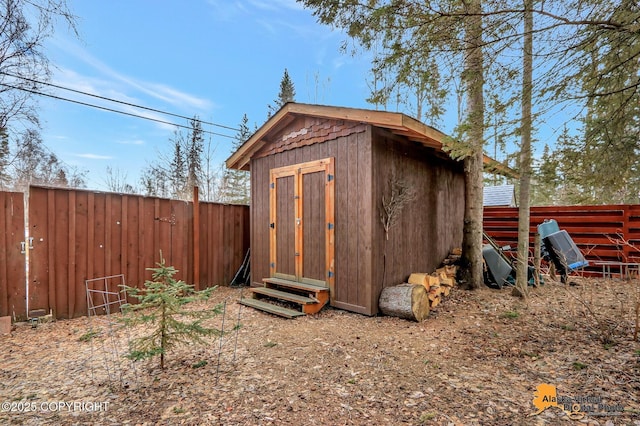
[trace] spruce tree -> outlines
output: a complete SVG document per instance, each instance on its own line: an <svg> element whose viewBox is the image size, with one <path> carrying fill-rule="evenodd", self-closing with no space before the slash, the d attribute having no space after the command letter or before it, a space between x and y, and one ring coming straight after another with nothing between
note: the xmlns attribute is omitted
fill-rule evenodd
<svg viewBox="0 0 640 426"><path fill-rule="evenodd" d="M180 197L185 189L186 165L182 141L179 133L175 132L173 141L174 145L174 152L169 171L169 180L171 185L172 197Z"/></svg>
<svg viewBox="0 0 640 426"><path fill-rule="evenodd" d="M173 154L160 154L156 160L142 171L140 183L146 195L164 197L168 196L181 199L191 199L193 186L199 186L203 180L203 171L204 133L202 129L202 122L195 116L190 121L190 129L186 136L181 132L176 130L171 140L173 147Z"/></svg>
<svg viewBox="0 0 640 426"><path fill-rule="evenodd" d="M227 203L240 204L250 204L250 176L249 172L240 170L225 169L222 186L222 190L223 194L222 201ZM244 114L237 133L236 133L232 148L232 151L235 151L252 135L248 125L248 116Z"/></svg>
<svg viewBox="0 0 640 426"><path fill-rule="evenodd" d="M216 287L212 287L201 291L195 291L193 286L187 284L181 280L177 280L173 277L178 271L172 266L167 266L161 252L160 261L155 268L147 268L153 272L151 281L146 281L143 288L124 286L127 295L138 299L139 304L127 304L123 306L123 323L128 326L143 325L149 334L132 340L126 357L135 361L148 359L159 356L161 369L165 369L165 355L172 349L179 345L196 344L204 344L206 337L220 335L220 330L207 326L204 322L218 315L221 311L221 305L202 310L194 310L186 309L186 305L193 302L207 300Z"/></svg>
<svg viewBox="0 0 640 426"><path fill-rule="evenodd" d="M537 167L533 173L532 184L532 194L531 205L558 205L561 201L559 190L560 191L561 178L559 175L559 163L557 155L551 151L549 145L545 145Z"/></svg>
<svg viewBox="0 0 640 426"><path fill-rule="evenodd" d="M187 142L188 144L186 152L187 156L186 158L187 172L186 190L190 193L194 186L199 186L200 184L203 167L202 166L202 156L204 149L204 139L201 120L200 121L196 115L190 122L191 128Z"/></svg>
<svg viewBox="0 0 640 426"><path fill-rule="evenodd" d="M285 67L284 73L282 79L280 83L280 90L277 97L274 101L273 105L268 105L268 117L270 117L274 114L283 106L288 102L295 102L295 88L293 82L290 77L287 69Z"/></svg>

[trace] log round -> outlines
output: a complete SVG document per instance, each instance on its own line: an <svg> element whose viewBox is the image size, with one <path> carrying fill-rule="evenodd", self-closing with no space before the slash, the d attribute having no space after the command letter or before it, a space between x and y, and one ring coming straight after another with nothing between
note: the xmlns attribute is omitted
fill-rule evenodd
<svg viewBox="0 0 640 426"><path fill-rule="evenodd" d="M424 286L405 283L397 286L387 287L383 289L379 299L379 306L382 313L387 315L420 322L427 318L429 311L429 303L428 294Z"/></svg>

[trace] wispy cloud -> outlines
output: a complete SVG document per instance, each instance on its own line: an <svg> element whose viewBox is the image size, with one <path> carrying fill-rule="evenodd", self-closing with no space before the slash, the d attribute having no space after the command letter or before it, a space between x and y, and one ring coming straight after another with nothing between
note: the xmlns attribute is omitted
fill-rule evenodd
<svg viewBox="0 0 640 426"><path fill-rule="evenodd" d="M125 140L117 141L118 144L127 145L133 145L140 146L145 144L145 141L140 139L135 139L137 140Z"/></svg>
<svg viewBox="0 0 640 426"><path fill-rule="evenodd" d="M249 3L254 6L261 9L266 10L278 10L282 9L297 10L302 10L305 8L295 0L250 0Z"/></svg>
<svg viewBox="0 0 640 426"><path fill-rule="evenodd" d="M140 99L130 96L125 92L128 88L120 83L105 79L86 76L66 68L60 68L54 77L54 83L60 86L89 94L117 100L125 103L116 103L103 99L92 97L87 97L77 93L63 92L64 96L100 107L107 108L146 118L157 123L160 128L172 130L176 127L162 122L172 123L181 121L175 117L136 107L132 105L148 106ZM199 105L199 110L205 110L211 105L196 98L167 86L155 85L156 90L170 94L175 99L182 97L186 105Z"/></svg>
<svg viewBox="0 0 640 426"><path fill-rule="evenodd" d="M103 155L88 153L84 153L80 154L72 154L76 157L93 160L110 160L115 158L112 156Z"/></svg>
<svg viewBox="0 0 640 426"><path fill-rule="evenodd" d="M141 94L160 100L170 105L188 110L208 111L215 106L210 100L182 91L177 88L161 83L136 79L118 71L96 58L83 48L74 43L54 40L57 45L95 70L101 77L94 77L82 76L71 70L60 70L63 77L66 73L67 79L74 76L73 80L66 82L73 84L72 88L107 97L112 97L134 103L135 97Z"/></svg>
<svg viewBox="0 0 640 426"><path fill-rule="evenodd" d="M317 27L309 24L306 19L312 14L306 11L302 5L295 0L249 0L245 2L224 0L209 0L208 2L214 10L216 19L228 21L234 19L239 19L240 15L243 19L252 18L254 22L271 34L275 34L284 29L289 34L292 32L291 36L312 38L316 39L323 36L318 33ZM302 22L299 24L292 24L291 17L292 12L300 12L298 22Z"/></svg>

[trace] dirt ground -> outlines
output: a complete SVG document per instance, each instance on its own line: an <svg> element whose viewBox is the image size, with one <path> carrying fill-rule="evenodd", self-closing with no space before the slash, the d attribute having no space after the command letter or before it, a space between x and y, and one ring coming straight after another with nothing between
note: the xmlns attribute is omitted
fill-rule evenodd
<svg viewBox="0 0 640 426"><path fill-rule="evenodd" d="M341 425L554 425L559 424L640 425L640 343L633 341L635 322L634 304L640 299L640 281L609 281L575 278L575 287L552 282L532 291L526 303L512 296L509 289L469 291L456 289L421 324L390 317L368 317L325 307L319 315L287 320L235 304L242 290L219 288L212 303L227 300L226 315L217 318L217 327L230 331L239 321L241 328L203 347L190 346L177 349L168 355L166 370L160 371L156 362L131 363L121 358L132 332L110 329L106 322L80 318L37 325L19 325L10 335L0 336L0 424L53 425L66 424ZM567 411L551 406L536 415L544 396L538 393L538 404L534 404L535 391L543 384L554 386L561 406L568 402ZM103 332L92 341L86 339L90 325Z"/></svg>

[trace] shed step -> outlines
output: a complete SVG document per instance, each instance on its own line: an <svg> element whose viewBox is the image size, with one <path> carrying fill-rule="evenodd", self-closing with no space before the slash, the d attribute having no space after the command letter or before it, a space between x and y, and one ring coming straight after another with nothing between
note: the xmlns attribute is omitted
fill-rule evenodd
<svg viewBox="0 0 640 426"><path fill-rule="evenodd" d="M328 292L328 288L320 287L300 282L283 279L279 278L272 277L270 278L263 278L262 282L263 281L267 286L272 285L306 291L316 293L324 292Z"/></svg>
<svg viewBox="0 0 640 426"><path fill-rule="evenodd" d="M255 287L250 289L253 293L268 296L277 299L284 300L292 302L303 305L310 304L318 303L318 300L313 298L303 296L283 291L278 290L273 288L261 287Z"/></svg>
<svg viewBox="0 0 640 426"><path fill-rule="evenodd" d="M282 307L278 306L255 299L251 298L242 298L237 302L243 305L249 306L259 310L264 311L269 313L287 318L292 318L305 315L305 313Z"/></svg>

